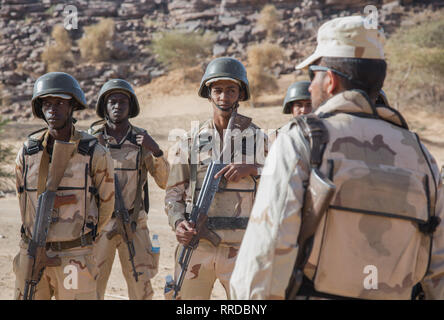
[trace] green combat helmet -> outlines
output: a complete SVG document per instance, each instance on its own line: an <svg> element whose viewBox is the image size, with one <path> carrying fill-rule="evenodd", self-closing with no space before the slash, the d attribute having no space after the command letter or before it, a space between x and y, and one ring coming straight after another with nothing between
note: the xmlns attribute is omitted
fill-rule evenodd
<svg viewBox="0 0 444 320"><path fill-rule="evenodd" d="M41 107L41 97L50 94L66 94L71 96L74 100L74 110L82 110L86 108L86 100L83 92L77 80L69 74L61 72L51 72L43 75L36 80L33 90L33 95L31 103L34 116L41 119L45 119Z"/></svg>
<svg viewBox="0 0 444 320"><path fill-rule="evenodd" d="M294 83L290 85L287 91L283 104L283 113L286 114L290 114L291 112L290 103L294 101L303 100L310 100L311 98L310 93L308 90L310 83L309 81L300 81Z"/></svg>
<svg viewBox="0 0 444 320"><path fill-rule="evenodd" d="M135 117L139 114L140 110L139 104L137 98L133 89L129 82L121 79L111 79L104 84L101 89L99 93L99 97L96 106L96 113L99 117L104 119L105 117L104 107L106 106L105 99L106 95L112 91L122 91L130 95L130 105L129 118Z"/></svg>
<svg viewBox="0 0 444 320"><path fill-rule="evenodd" d="M381 89L376 100L375 104L378 105L382 105L389 106L388 99L384 91Z"/></svg>
<svg viewBox="0 0 444 320"><path fill-rule="evenodd" d="M235 79L241 83L241 88L244 92L244 98L240 101L247 101L250 97L249 83L247 77L247 73L245 68L241 62L233 58L225 57L221 57L213 60L209 63L203 76L201 82L198 94L201 97L205 98L209 98L209 91L206 85L207 81L218 78L225 79Z"/></svg>

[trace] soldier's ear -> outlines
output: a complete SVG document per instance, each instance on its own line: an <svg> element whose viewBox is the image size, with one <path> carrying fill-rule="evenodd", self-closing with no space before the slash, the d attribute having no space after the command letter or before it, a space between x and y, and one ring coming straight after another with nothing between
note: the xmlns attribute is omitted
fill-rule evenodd
<svg viewBox="0 0 444 320"><path fill-rule="evenodd" d="M330 70L328 70L327 72L326 70L326 75L323 80L323 85L325 89L325 90L328 94L333 95L341 91L342 88L340 80L338 75L337 75Z"/></svg>

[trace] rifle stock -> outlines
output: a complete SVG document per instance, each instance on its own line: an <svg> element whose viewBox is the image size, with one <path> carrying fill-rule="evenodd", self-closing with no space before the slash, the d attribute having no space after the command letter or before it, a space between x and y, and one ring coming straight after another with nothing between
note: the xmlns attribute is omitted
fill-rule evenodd
<svg viewBox="0 0 444 320"><path fill-rule="evenodd" d="M322 218L326 212L335 192L336 187L328 178L324 177L322 173L317 169L313 168L310 175L309 182L306 191L304 201L304 206L302 210L302 214L301 225L297 242L299 247L296 260L286 293L286 299L291 300L295 299L296 296L302 283L303 275L303 270L308 260L311 250L315 233Z"/></svg>
<svg viewBox="0 0 444 320"><path fill-rule="evenodd" d="M74 153L76 147L76 143L55 140L53 149L51 166L50 164L48 177L46 185L46 190L52 191L56 191L58 187L63 176L69 161Z"/></svg>
<svg viewBox="0 0 444 320"><path fill-rule="evenodd" d="M48 266L57 266L61 264L61 260L57 257L53 258L49 258L46 253L46 248L47 238L51 221L51 216L56 204L60 206L60 202L56 201L57 196L56 192L71 157L77 144L55 140L52 157L47 180L45 192L39 195L38 202L32 237L28 245L26 258L24 262L25 278L24 295L23 300L33 300L36 287L43 273L44 269Z"/></svg>

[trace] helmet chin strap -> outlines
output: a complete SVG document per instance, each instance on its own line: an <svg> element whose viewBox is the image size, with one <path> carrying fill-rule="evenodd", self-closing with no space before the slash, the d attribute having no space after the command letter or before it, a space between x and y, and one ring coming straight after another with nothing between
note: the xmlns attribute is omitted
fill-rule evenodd
<svg viewBox="0 0 444 320"><path fill-rule="evenodd" d="M239 107L239 104L237 100L231 107L227 108L223 108L219 105L212 99L211 99L215 106L220 110L226 112L232 111L237 108Z"/></svg>

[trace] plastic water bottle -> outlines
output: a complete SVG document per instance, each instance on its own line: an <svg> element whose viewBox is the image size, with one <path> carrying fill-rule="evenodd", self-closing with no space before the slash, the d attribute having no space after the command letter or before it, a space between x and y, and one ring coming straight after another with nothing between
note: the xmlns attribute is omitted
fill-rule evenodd
<svg viewBox="0 0 444 320"><path fill-rule="evenodd" d="M175 282L174 281L172 276L171 275L167 275L165 279L164 295L165 294L167 294L174 289Z"/></svg>
<svg viewBox="0 0 444 320"><path fill-rule="evenodd" d="M158 237L157 233L156 235L155 233L152 238L152 253L160 253L160 243Z"/></svg>

